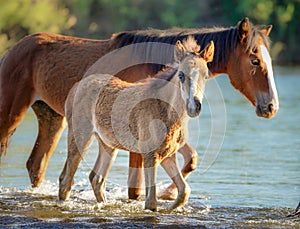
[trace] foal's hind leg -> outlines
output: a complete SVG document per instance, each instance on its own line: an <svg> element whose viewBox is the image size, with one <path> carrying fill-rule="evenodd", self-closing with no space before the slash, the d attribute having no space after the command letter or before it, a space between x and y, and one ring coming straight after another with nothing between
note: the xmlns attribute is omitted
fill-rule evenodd
<svg viewBox="0 0 300 229"><path fill-rule="evenodd" d="M177 162L176 159L176 153L172 155L172 156L165 159L161 162L162 167L163 167L176 186L178 191L178 195L175 201L170 208L170 209L174 209L178 207L182 207L188 200L190 193L190 188L186 182L178 168Z"/></svg>
<svg viewBox="0 0 300 229"><path fill-rule="evenodd" d="M106 202L105 189L107 176L112 164L114 161L117 154L117 150L108 146L104 144L100 138L98 138L99 150L98 157L93 169L91 172L89 177L97 202Z"/></svg>
<svg viewBox="0 0 300 229"><path fill-rule="evenodd" d="M92 133L88 134L82 133L84 134L82 139L79 138L77 139L74 137L71 124L69 122L68 135L68 153L67 160L66 160L64 168L59 178L59 199L61 200L65 200L69 199L71 191L72 186L74 182L73 181L74 176L80 162L83 158L89 145L90 145L92 137Z"/></svg>
<svg viewBox="0 0 300 229"><path fill-rule="evenodd" d="M64 117L58 114L42 101L36 101L32 106L38 120L38 135L34 147L28 160L26 165L32 185L33 187L37 187L42 181L45 175L49 160L52 154L56 147L60 137L62 133L66 126L66 122Z"/></svg>
<svg viewBox="0 0 300 229"><path fill-rule="evenodd" d="M198 155L195 149L192 148L192 147L187 144L185 144L181 149L180 147L179 152L183 155L184 161L184 165L181 171L183 178L185 179L196 169L198 160ZM165 189L159 196L159 198L167 200L175 200L177 197L178 192L176 187L175 183L173 183Z"/></svg>

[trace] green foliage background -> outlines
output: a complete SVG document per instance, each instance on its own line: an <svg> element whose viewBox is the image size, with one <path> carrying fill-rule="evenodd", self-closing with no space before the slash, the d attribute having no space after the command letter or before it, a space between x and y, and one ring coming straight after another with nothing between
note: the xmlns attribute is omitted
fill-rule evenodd
<svg viewBox="0 0 300 229"><path fill-rule="evenodd" d="M245 17L249 17L253 24L273 24L273 29L271 33L272 47L271 54L276 64L300 64L300 46L298 42L300 39L300 27L297 22L300 22L300 0L212 0L208 1L198 0L191 0L187 1L177 0L14 0L10 1L4 0L0 0L0 53L2 53L27 34L42 31L85 37L102 39L110 37L112 33L127 30L145 29L150 27L164 29L172 27L191 27L232 26L236 25L238 21Z"/></svg>

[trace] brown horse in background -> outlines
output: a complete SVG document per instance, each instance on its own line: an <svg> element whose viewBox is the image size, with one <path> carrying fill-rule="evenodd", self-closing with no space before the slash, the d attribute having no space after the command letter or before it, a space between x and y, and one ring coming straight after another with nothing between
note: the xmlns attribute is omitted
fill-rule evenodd
<svg viewBox="0 0 300 229"><path fill-rule="evenodd" d="M23 119L27 109L31 106L37 116L39 125L38 135L32 152L27 162L27 167L31 182L34 187L38 186L44 178L48 162L66 125L64 117L64 104L70 90L76 82L80 81L89 68L101 57L119 48L138 43L149 42L149 46L144 53L146 57L151 56L151 46L156 42L175 44L178 39L182 40L189 35L193 35L201 46L205 46L210 40L214 40L215 48L214 61L208 66L214 77L222 73L228 74L232 85L242 93L256 108L257 115L261 117L270 118L276 114L279 107L279 103L273 76L271 61L268 51L269 47L268 36L272 27L267 27L260 29L253 26L246 17L234 27L228 28L200 29L152 30L129 32L125 32L114 35L111 39L102 41L63 36L54 34L40 33L27 36L6 52L2 58L0 69L0 139L1 145L0 154L6 150L8 139ZM159 64L144 62L148 64L136 65L119 72L117 76L125 81L132 82L155 75L163 66ZM185 163L182 173L185 178L196 168L197 160L197 152L186 144L180 151L184 155ZM129 193L129 198L136 198L139 194L141 175L139 168L135 174L129 173L130 182ZM142 167L142 159L139 154L130 153L130 167L137 168ZM126 58L140 58L132 53ZM174 184L169 190L174 193ZM140 74L131 74L137 70ZM130 77L139 75L139 79ZM169 61L172 62L172 54Z"/></svg>

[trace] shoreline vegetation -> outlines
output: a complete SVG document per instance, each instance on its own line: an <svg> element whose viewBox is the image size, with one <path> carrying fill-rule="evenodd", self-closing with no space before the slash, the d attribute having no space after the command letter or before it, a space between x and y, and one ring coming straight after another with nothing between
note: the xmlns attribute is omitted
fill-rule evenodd
<svg viewBox="0 0 300 229"><path fill-rule="evenodd" d="M50 1L46 0L41 1L21 0L16 1L2 1L0 4L0 55L26 35L41 31L88 38L101 39L107 39L114 33L127 30L145 29L150 28L165 29L176 27L196 28L220 26L222 27L235 26L243 17L248 17L253 24L258 25L274 25L270 35L272 41L271 54L274 64L289 66L300 66L300 47L297 42L300 40L300 28L298 24L300 20L300 2L297 0L280 1L282 0L270 0L266 1L256 0L233 1L229 0L222 0L201 1L193 0L186 2L182 1L156 0L147 1L145 0L132 0L120 1L98 0L80 1L82 0L54 0Z"/></svg>

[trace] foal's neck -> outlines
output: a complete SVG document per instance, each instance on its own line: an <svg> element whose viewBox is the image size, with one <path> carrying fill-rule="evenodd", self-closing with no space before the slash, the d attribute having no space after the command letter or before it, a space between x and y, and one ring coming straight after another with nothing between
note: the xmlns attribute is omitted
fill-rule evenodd
<svg viewBox="0 0 300 229"><path fill-rule="evenodd" d="M180 83L176 73L171 80L166 83L161 87L153 89L152 93L155 97L156 98L161 100L169 105L167 108L167 113L170 114L175 109L179 117L181 117L185 114L184 109L184 102L181 95ZM162 80L160 79L154 79L157 80Z"/></svg>

